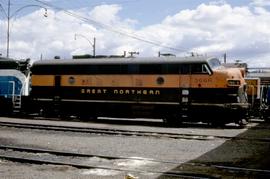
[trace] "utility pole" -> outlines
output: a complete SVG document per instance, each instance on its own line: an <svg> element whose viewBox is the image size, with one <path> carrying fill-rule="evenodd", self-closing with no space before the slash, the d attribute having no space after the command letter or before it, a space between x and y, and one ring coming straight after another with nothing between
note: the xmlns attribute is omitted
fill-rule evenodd
<svg viewBox="0 0 270 179"><path fill-rule="evenodd" d="M8 5L7 20L7 50L6 55L8 59L9 57L9 49L10 35L10 0L8 1Z"/></svg>
<svg viewBox="0 0 270 179"><path fill-rule="evenodd" d="M17 13L23 9L29 7L39 7L44 9L45 11L44 17L47 17L48 16L47 12L47 8L44 7L39 5L33 4L26 5L18 9L12 14L11 13L11 3L10 1L12 0L8 0L8 2L7 13L1 4L0 3L0 7L3 11L6 17L7 21L7 44L6 53L6 57L9 58L10 44L10 22L11 20L16 14Z"/></svg>
<svg viewBox="0 0 270 179"><path fill-rule="evenodd" d="M94 36L93 43L93 55L95 58L96 54L96 38Z"/></svg>
<svg viewBox="0 0 270 179"><path fill-rule="evenodd" d="M77 40L77 38L75 37L79 36L83 38L88 41L93 50L93 57L97 56L96 55L96 40L95 36L93 39L93 43L85 36L81 34L75 34L74 36L74 40Z"/></svg>
<svg viewBox="0 0 270 179"><path fill-rule="evenodd" d="M130 57L134 57L134 55L139 55L139 52L132 51L127 53L131 54L130 55Z"/></svg>

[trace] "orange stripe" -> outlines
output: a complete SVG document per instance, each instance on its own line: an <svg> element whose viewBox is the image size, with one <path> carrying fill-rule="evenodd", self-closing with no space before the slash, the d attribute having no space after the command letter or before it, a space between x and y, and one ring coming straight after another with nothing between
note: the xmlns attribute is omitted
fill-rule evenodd
<svg viewBox="0 0 270 179"><path fill-rule="evenodd" d="M131 87L154 88L227 88L227 80L222 74L212 75L211 76L207 75L172 75L61 75L61 86L72 87ZM32 86L54 86L54 81L55 75L32 75ZM162 83L159 83L159 78L163 78ZM241 83L245 82L241 78Z"/></svg>
<svg viewBox="0 0 270 179"><path fill-rule="evenodd" d="M55 82L54 80L54 76L52 75L32 75L32 86L54 86Z"/></svg>

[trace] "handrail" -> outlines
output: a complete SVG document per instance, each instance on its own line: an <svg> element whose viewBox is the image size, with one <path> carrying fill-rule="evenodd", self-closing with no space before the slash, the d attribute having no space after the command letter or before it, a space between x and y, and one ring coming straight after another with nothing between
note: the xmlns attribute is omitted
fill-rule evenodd
<svg viewBox="0 0 270 179"><path fill-rule="evenodd" d="M253 108L254 104L254 100L255 102L254 97L255 92L255 88L252 84L251 88L252 92L252 103L251 105Z"/></svg>
<svg viewBox="0 0 270 179"><path fill-rule="evenodd" d="M7 82L12 84L12 103L14 103L15 99L15 82L13 81L9 81Z"/></svg>

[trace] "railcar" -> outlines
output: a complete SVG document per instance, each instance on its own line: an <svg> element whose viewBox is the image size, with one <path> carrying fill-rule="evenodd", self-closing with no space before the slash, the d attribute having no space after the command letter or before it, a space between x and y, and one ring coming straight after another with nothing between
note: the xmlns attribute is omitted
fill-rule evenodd
<svg viewBox="0 0 270 179"><path fill-rule="evenodd" d="M6 58L0 58L0 113L3 114L10 114L14 112L15 112L19 113L21 109L22 105L22 98L27 97L29 93L29 69L28 62L26 61L20 61L12 59Z"/></svg>
<svg viewBox="0 0 270 179"><path fill-rule="evenodd" d="M262 115L262 109L263 103L262 96L263 98L261 91L262 93L261 81L260 83L260 78L254 78L245 77L245 80L247 84L247 93L248 101L250 105L249 117L261 117Z"/></svg>
<svg viewBox="0 0 270 179"><path fill-rule="evenodd" d="M250 68L249 71L247 79L246 77L245 79L247 83L248 88L247 92L251 106L250 115L252 117L258 117L265 120L265 121L269 122L270 110L270 77L269 70L268 66L263 68Z"/></svg>
<svg viewBox="0 0 270 179"><path fill-rule="evenodd" d="M169 123L176 123L184 121L200 121L215 124L223 124L233 122L242 124L247 112L249 105L247 101L245 90L245 81L239 69L232 69L223 67L217 58L203 57L160 57L158 58L117 58L62 60L50 60L38 61L34 63L31 69L32 73L31 100L36 108L46 114L69 115L76 115L84 117L97 117L101 116L114 117L137 117L160 118Z"/></svg>

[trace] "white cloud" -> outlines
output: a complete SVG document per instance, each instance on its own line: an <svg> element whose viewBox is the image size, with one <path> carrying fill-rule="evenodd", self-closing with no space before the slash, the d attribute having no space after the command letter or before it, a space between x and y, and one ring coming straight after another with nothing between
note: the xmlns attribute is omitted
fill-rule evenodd
<svg viewBox="0 0 270 179"><path fill-rule="evenodd" d="M222 5L227 3L226 0L218 0L216 1L212 1L208 4L213 5Z"/></svg>
<svg viewBox="0 0 270 179"><path fill-rule="evenodd" d="M268 0L252 0L252 3L250 4L257 6L270 6L270 1Z"/></svg>
<svg viewBox="0 0 270 179"><path fill-rule="evenodd" d="M157 56L158 51L175 53L181 55L193 51L204 54L214 55L218 56L226 52L233 60L237 59L258 65L268 64L270 67L270 24L270 12L262 7L250 7L246 6L238 7L233 7L224 1L219 1L219 3L203 4L194 9L183 10L178 13L171 16L167 16L163 21L158 24L149 25L139 29L133 28L137 21L133 19L125 18L124 19L119 16L122 7L118 5L104 5L98 6L93 9L82 9L72 12L99 22L99 24L81 21L61 11L55 11L49 10L47 19L43 17L43 10L41 9L18 19L12 23L11 43L10 56L18 58L27 58L38 59L41 55L45 58L52 58L57 55L63 58L70 58L72 54L79 54L92 53L92 47L86 39L79 37L74 41L74 33L85 35L92 42L94 36L97 40L97 54L123 54L123 51L139 51L141 56ZM0 50L5 56L5 44L1 43ZM160 47L145 43L142 40L162 45ZM182 51L171 51L164 46L173 47ZM1 42L4 42L6 37L3 34L0 38ZM4 23L0 21L1 29L4 29ZM127 36L132 36L141 40L134 39Z"/></svg>
<svg viewBox="0 0 270 179"><path fill-rule="evenodd" d="M112 25L119 22L120 19L117 15L118 12L122 9L121 6L117 5L103 5L99 6L96 6L89 14L93 19L97 21L105 24Z"/></svg>
<svg viewBox="0 0 270 179"><path fill-rule="evenodd" d="M182 46L186 45L187 49L191 49L200 53L216 54L225 52L229 53L231 57L244 60L256 64L256 60L263 54L266 56L270 56L270 24L268 20L270 16L269 12L264 9L256 9L256 12L251 11L248 7L233 7L227 4L219 5L208 5L202 4L195 9L182 11L175 15L167 17L163 22L164 25L177 28L178 34L184 37L179 43L183 44ZM177 33L176 33L171 36L177 36ZM249 59L255 59L253 61ZM265 63L269 63L266 60Z"/></svg>

